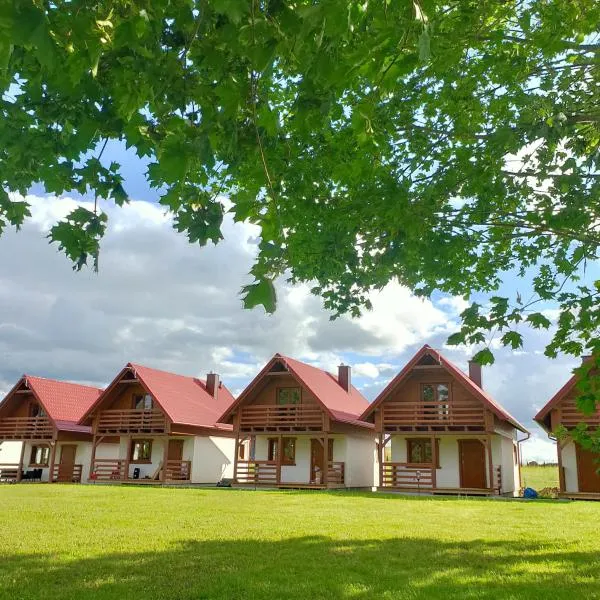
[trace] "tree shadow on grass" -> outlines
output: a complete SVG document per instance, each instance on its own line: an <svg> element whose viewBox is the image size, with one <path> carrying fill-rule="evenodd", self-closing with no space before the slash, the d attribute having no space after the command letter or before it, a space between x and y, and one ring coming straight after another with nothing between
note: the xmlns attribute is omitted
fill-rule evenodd
<svg viewBox="0 0 600 600"><path fill-rule="evenodd" d="M194 599L207 598L458 598L464 599L533 598L600 598L600 556L593 552L563 551L553 546L509 541L455 543L426 538L398 538L383 540L342 541L315 536L268 541L238 540L185 541L161 552L115 553L81 559L67 556L0 554L0 598L64 600L94 598Z"/></svg>

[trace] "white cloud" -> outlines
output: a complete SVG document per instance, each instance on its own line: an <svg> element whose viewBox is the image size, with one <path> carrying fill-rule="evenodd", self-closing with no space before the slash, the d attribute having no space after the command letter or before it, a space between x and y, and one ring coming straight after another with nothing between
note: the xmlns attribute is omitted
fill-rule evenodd
<svg viewBox="0 0 600 600"><path fill-rule="evenodd" d="M224 242L202 248L190 245L184 235L174 232L162 206L135 201L119 210L107 205L109 229L102 246L99 275L88 270L74 273L68 260L44 239L49 227L80 203L73 200L30 196L33 216L19 233L7 229L0 238L0 369L0 392L6 392L23 372L100 384L107 383L128 360L182 373L204 376L209 370L217 371L231 388L239 391L276 351L306 360L333 371L342 362L353 365L353 381L372 399L425 342L442 349L447 337L457 327L456 316L466 304L461 298L442 298L433 302L415 297L396 282L372 294L373 309L357 319L343 317L332 322L320 299L310 294L310 285L291 286L282 281L277 284L279 305L275 315L266 315L262 309L244 310L238 290L252 279L247 275L256 252L257 227L233 222L229 215L224 219ZM569 376L573 361L549 361L540 353L547 341L547 332L532 332L527 338L524 356L498 348L496 364L484 370L484 386L526 426L535 412ZM464 369L475 348L444 348L444 353Z"/></svg>

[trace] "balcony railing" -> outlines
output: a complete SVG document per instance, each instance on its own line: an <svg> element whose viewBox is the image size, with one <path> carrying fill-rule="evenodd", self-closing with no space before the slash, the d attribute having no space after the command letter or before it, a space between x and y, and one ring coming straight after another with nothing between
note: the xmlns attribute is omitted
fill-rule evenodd
<svg viewBox="0 0 600 600"><path fill-rule="evenodd" d="M278 485L277 474L277 465L274 461L258 460L248 461L238 461L235 477L237 483L243 484L266 485Z"/></svg>
<svg viewBox="0 0 600 600"><path fill-rule="evenodd" d="M437 401L429 401L425 402L388 402L383 405L382 410L383 427L385 431L420 430L485 430L485 412L483 407L475 404L460 404Z"/></svg>
<svg viewBox="0 0 600 600"><path fill-rule="evenodd" d="M300 405L286 406L260 405L242 407L240 417L240 429L244 431L283 431L306 430L324 430L324 414L320 407L312 406L304 406Z"/></svg>
<svg viewBox="0 0 600 600"><path fill-rule="evenodd" d="M417 490L423 490L425 491L433 489L433 466L431 463L413 464L395 462L384 462L382 465L382 479L381 486L398 489Z"/></svg>
<svg viewBox="0 0 600 600"><path fill-rule="evenodd" d="M95 481L117 481L125 479L125 460L119 459L95 459L93 465L91 480Z"/></svg>
<svg viewBox="0 0 600 600"><path fill-rule="evenodd" d="M41 417L9 417L0 419L0 440L40 440L53 439L54 428L48 417Z"/></svg>
<svg viewBox="0 0 600 600"><path fill-rule="evenodd" d="M282 483L277 474L278 469L276 461L258 460L250 460L246 461L238 461L235 477L236 482L240 484L265 485L277 486ZM343 485L345 482L345 463L340 461L329 461L328 484L334 484ZM306 481L303 485L324 485L319 476L315 481ZM281 468L285 468L284 464Z"/></svg>
<svg viewBox="0 0 600 600"><path fill-rule="evenodd" d="M0 482L13 482L17 481L19 473L19 463L2 463L0 466Z"/></svg>
<svg viewBox="0 0 600 600"><path fill-rule="evenodd" d="M59 464L54 466L52 476L52 482L73 483L80 483L81 481L83 466L80 464L69 465Z"/></svg>
<svg viewBox="0 0 600 600"><path fill-rule="evenodd" d="M578 408L575 400L567 400L562 405L560 409L559 424L568 429L574 428L578 423L584 423L588 425L588 427L600 427L600 409L597 408L594 413L587 415L580 411Z"/></svg>
<svg viewBox="0 0 600 600"><path fill-rule="evenodd" d="M98 415L96 422L96 433L100 434L143 433L165 433L167 430L167 424L165 416L163 412L159 410L145 410L141 409L115 410L114 409L101 411Z"/></svg>

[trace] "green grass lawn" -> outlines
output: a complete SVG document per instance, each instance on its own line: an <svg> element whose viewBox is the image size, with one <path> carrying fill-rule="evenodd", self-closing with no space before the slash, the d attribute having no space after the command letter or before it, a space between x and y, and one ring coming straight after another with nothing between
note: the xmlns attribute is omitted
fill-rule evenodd
<svg viewBox="0 0 600 600"><path fill-rule="evenodd" d="M559 487L558 465L542 465L540 466L522 466L522 477L524 487L531 487L537 490L549 487Z"/></svg>
<svg viewBox="0 0 600 600"><path fill-rule="evenodd" d="M0 486L0 598L13 600L22 598L65 599L127 599L350 598L479 598L494 599L600 598L600 503L584 502L405 497L379 494L182 489L23 484Z"/></svg>

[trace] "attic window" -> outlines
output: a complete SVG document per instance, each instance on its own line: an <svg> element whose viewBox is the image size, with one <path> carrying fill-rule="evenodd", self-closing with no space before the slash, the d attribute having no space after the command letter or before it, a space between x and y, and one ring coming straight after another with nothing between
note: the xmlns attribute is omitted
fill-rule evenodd
<svg viewBox="0 0 600 600"><path fill-rule="evenodd" d="M146 394L144 395L133 395L133 408L137 410L153 410L153 400L151 395Z"/></svg>
<svg viewBox="0 0 600 600"><path fill-rule="evenodd" d="M42 406L41 406L37 403L33 403L30 407L30 416L33 417L45 417L47 416Z"/></svg>
<svg viewBox="0 0 600 600"><path fill-rule="evenodd" d="M277 405L293 405L301 403L301 389L298 387L283 387L277 389Z"/></svg>

